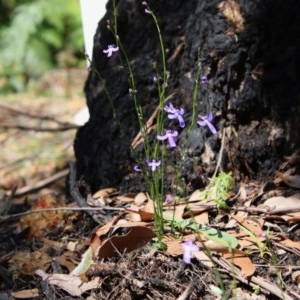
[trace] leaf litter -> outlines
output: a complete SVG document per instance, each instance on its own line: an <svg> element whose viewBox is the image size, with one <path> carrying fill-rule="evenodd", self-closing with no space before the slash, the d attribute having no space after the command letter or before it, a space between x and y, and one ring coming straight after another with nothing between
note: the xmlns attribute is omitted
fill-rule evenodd
<svg viewBox="0 0 300 300"><path fill-rule="evenodd" d="M188 197L164 204L165 234L164 242L168 249L162 252L152 248L151 243L156 240L153 228L153 200L145 193L120 193L117 189L108 187L99 191L85 201L106 221L97 225L87 214L76 211L54 210L60 208L76 208L74 201L63 196L55 196L53 192L62 194L61 185L54 185L48 190L39 188L33 192L29 190L22 196L17 197L12 193L2 197L13 201L0 207L0 264L1 290L17 299L41 298L61 298L70 296L74 299L153 299L218 299L217 294L222 283L228 292L227 299L280 299L299 299L299 280L300 232L298 226L300 214L299 175L293 173L294 155L288 158L280 170L274 174L274 180L267 182L249 182L240 183L238 193L234 194L235 187L228 193L217 194L216 189L209 193L209 189L198 190ZM193 253L191 265L185 265L182 260L182 242L194 239L199 251ZM55 211L39 212L17 218L11 218L15 213L30 209L36 211L50 207ZM31 178L27 176L27 181L33 182L48 173L43 172ZM216 197L225 202L226 207L219 207L214 201ZM9 192L17 180L11 179L13 184L4 184ZM57 166L50 164L49 170L62 168L59 162ZM109 207L121 208L117 211L110 211ZM7 165L1 169L9 173ZM6 138L4 133L2 139Z"/></svg>

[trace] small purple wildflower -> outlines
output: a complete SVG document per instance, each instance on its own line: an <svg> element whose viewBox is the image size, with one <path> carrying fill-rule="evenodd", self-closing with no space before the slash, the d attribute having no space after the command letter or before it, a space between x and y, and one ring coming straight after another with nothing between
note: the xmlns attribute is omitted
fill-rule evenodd
<svg viewBox="0 0 300 300"><path fill-rule="evenodd" d="M215 128L211 122L213 118L213 117L212 113L209 113L209 115L203 116L199 115L199 118L202 120L197 121L197 124L203 127L204 126L208 126L210 130L213 134L216 134L217 132L216 128Z"/></svg>
<svg viewBox="0 0 300 300"><path fill-rule="evenodd" d="M173 148L177 147L177 146L174 140L174 137L178 136L178 132L176 130L172 131L173 130L167 130L165 134L166 135L157 135L157 139L159 140L163 140L168 139L169 144L171 148Z"/></svg>
<svg viewBox="0 0 300 300"><path fill-rule="evenodd" d="M165 198L165 202L168 203L170 203L174 201L174 197L171 193L167 193Z"/></svg>
<svg viewBox="0 0 300 300"><path fill-rule="evenodd" d="M135 172L141 172L141 170L138 165L134 165L133 169L134 169Z"/></svg>
<svg viewBox="0 0 300 300"><path fill-rule="evenodd" d="M147 7L145 9L144 11L146 12L144 13L151 14L151 12L146 1L143 1L142 4Z"/></svg>
<svg viewBox="0 0 300 300"><path fill-rule="evenodd" d="M184 263L189 264L191 263L191 257L193 253L199 251L199 246L195 244L194 244L192 240L191 240L184 242L182 245L183 255L183 259Z"/></svg>
<svg viewBox="0 0 300 300"><path fill-rule="evenodd" d="M265 238L267 237L267 232L266 231L262 231L260 235L260 237Z"/></svg>
<svg viewBox="0 0 300 300"><path fill-rule="evenodd" d="M157 78L154 74L153 78L153 82L156 83L158 79Z"/></svg>
<svg viewBox="0 0 300 300"><path fill-rule="evenodd" d="M179 122L181 128L184 128L185 126L185 122L183 118L184 110L183 108L178 109L174 108L173 104L171 103L170 103L164 107L164 109L167 113L168 111L168 118L171 119L175 119L177 118Z"/></svg>
<svg viewBox="0 0 300 300"><path fill-rule="evenodd" d="M104 50L103 49L103 53L107 54L107 57L111 57L114 51L115 52L119 50L119 47L113 44L110 45L108 45L108 48Z"/></svg>
<svg viewBox="0 0 300 300"><path fill-rule="evenodd" d="M208 83L208 77L205 75L201 77L200 82L201 84L205 84Z"/></svg>
<svg viewBox="0 0 300 300"><path fill-rule="evenodd" d="M155 159L152 159L152 161L148 161L147 159L146 163L150 168L151 166L151 170L154 171L155 171L158 166L160 166L161 162L160 160L156 161Z"/></svg>

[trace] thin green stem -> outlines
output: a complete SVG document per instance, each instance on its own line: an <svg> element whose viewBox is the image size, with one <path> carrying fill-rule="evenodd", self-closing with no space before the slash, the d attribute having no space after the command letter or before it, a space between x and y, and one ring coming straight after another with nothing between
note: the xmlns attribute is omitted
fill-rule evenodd
<svg viewBox="0 0 300 300"><path fill-rule="evenodd" d="M97 76L103 87L103 90L106 97L109 101L112 110L113 116L113 118L117 123L123 136L126 136L125 132L124 132L122 124L116 112L116 110L112 99L106 87L106 83L102 76L88 56L86 54L86 57L90 64L91 68L95 73Z"/></svg>
<svg viewBox="0 0 300 300"><path fill-rule="evenodd" d="M134 74L132 68L125 50L123 45L118 35L117 18L117 14L116 9L115 0L113 2L114 11L113 16L114 14L114 20L113 29L109 28L114 36L116 41L116 43L125 59L125 63L124 63L121 55L119 55L120 62L122 66L126 66L129 75L128 76L128 81L130 88L131 94L133 98L135 108L137 117L138 119L139 127L144 139L144 147L146 156L149 160L150 156L150 144L144 117L142 108L141 104L138 99L137 95L137 91Z"/></svg>

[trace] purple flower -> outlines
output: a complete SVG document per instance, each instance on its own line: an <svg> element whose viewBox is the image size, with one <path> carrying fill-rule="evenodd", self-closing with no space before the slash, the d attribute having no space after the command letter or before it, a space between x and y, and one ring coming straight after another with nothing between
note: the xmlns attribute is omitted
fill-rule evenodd
<svg viewBox="0 0 300 300"><path fill-rule="evenodd" d="M154 74L153 78L153 82L156 83L158 79L157 78Z"/></svg>
<svg viewBox="0 0 300 300"><path fill-rule="evenodd" d="M267 237L267 232L266 231L262 231L260 235L260 237L265 238Z"/></svg>
<svg viewBox="0 0 300 300"><path fill-rule="evenodd" d="M138 165L134 165L133 169L135 170L133 171L140 172L141 172L141 170Z"/></svg>
<svg viewBox="0 0 300 300"><path fill-rule="evenodd" d="M165 198L165 202L168 203L170 203L174 201L174 197L171 193L167 193Z"/></svg>
<svg viewBox="0 0 300 300"><path fill-rule="evenodd" d="M199 251L199 249L198 245L194 244L192 240L191 240L184 242L182 245L183 255L183 259L184 263L189 264L191 263L191 255L195 252Z"/></svg>
<svg viewBox="0 0 300 300"><path fill-rule="evenodd" d="M199 115L198 117L202 120L197 121L197 124L203 127L204 126L208 126L210 130L213 134L216 134L217 132L216 128L215 128L211 122L213 118L213 117L212 113L209 113L209 115L203 116Z"/></svg>
<svg viewBox="0 0 300 300"><path fill-rule="evenodd" d="M205 74L205 76L202 76L200 80L201 85L202 84L204 84L208 83L208 78Z"/></svg>
<svg viewBox="0 0 300 300"><path fill-rule="evenodd" d="M184 110L183 108L178 109L174 108L173 104L171 103L170 103L164 107L164 109L167 113L168 111L168 118L171 119L175 119L177 118L179 122L181 128L184 128L185 126L185 122L183 118Z"/></svg>
<svg viewBox="0 0 300 300"><path fill-rule="evenodd" d="M173 148L177 147L177 146L174 140L174 137L178 136L178 132L176 130L172 131L173 130L167 130L165 135L157 135L157 139L159 140L163 140L168 139L169 144L171 148Z"/></svg>
<svg viewBox="0 0 300 300"><path fill-rule="evenodd" d="M154 171L155 171L158 166L160 166L161 162L160 160L156 161L155 159L152 159L152 161L148 161L147 159L146 163L150 168L151 166L151 170Z"/></svg>
<svg viewBox="0 0 300 300"><path fill-rule="evenodd" d="M110 45L108 45L108 48L104 50L103 49L103 53L107 54L107 57L111 57L114 51L115 52L119 50L119 47L113 44Z"/></svg>
<svg viewBox="0 0 300 300"><path fill-rule="evenodd" d="M146 1L143 1L142 3L145 7L146 5L145 11L144 9L145 13L151 14L151 12Z"/></svg>

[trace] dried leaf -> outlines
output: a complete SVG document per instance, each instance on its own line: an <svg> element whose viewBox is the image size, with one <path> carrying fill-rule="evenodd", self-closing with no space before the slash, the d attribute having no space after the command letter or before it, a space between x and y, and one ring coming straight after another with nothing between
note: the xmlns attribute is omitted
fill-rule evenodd
<svg viewBox="0 0 300 300"><path fill-rule="evenodd" d="M129 203L133 202L136 195L137 194L131 193L126 193L126 194L116 197L118 200L124 203Z"/></svg>
<svg viewBox="0 0 300 300"><path fill-rule="evenodd" d="M56 261L61 265L67 268L69 271L70 272L75 269L76 266L71 259L71 258L73 255L73 253L69 251L67 251L60 255L60 256L55 258Z"/></svg>
<svg viewBox="0 0 300 300"><path fill-rule="evenodd" d="M295 210L299 209L300 212L300 194L295 194L287 198L282 196L272 197L268 199L264 202L263 206L267 206L272 212L274 214L278 212L279 213L283 210L287 209L287 208Z"/></svg>
<svg viewBox="0 0 300 300"><path fill-rule="evenodd" d="M229 249L228 246L223 245L219 243L217 243L211 240L208 240L203 243L207 249L211 249L209 250L214 251L222 253L228 253Z"/></svg>
<svg viewBox="0 0 300 300"><path fill-rule="evenodd" d="M106 189L102 189L96 192L93 196L93 198L104 198L110 196L112 194L117 192L117 189L113 188L104 188Z"/></svg>
<svg viewBox="0 0 300 300"><path fill-rule="evenodd" d="M148 221L152 221L154 217L154 214L152 213L141 210L138 211L138 212L141 218L141 221L147 222Z"/></svg>
<svg viewBox="0 0 300 300"><path fill-rule="evenodd" d="M203 199L205 199L204 192L200 190L196 190L196 192L195 190L189 198L188 202L194 201L198 200L199 201Z"/></svg>
<svg viewBox="0 0 300 300"><path fill-rule="evenodd" d="M80 296L85 292L89 290L97 288L99 286L100 278L96 277L92 280L88 282L84 282L78 277L70 275L64 274L51 274L53 275L48 274L41 270L37 270L36 273L37 275L41 276L43 280L47 280L50 285L55 285L59 287L65 291L72 296Z"/></svg>
<svg viewBox="0 0 300 300"><path fill-rule="evenodd" d="M198 215L196 215L193 219L194 221L200 224L208 224L209 222L209 215L207 211L206 211Z"/></svg>
<svg viewBox="0 0 300 300"><path fill-rule="evenodd" d="M262 219L256 219L256 222L252 221L251 219L247 219L242 217L238 215L233 215L235 216L232 216L238 223L247 229L253 234L258 237L260 236L263 230L262 229L263 223L264 225L264 220Z"/></svg>
<svg viewBox="0 0 300 300"><path fill-rule="evenodd" d="M284 245L292 248L296 248L296 249L300 250L300 242L298 241L293 241L289 239L286 239L280 242L280 243Z"/></svg>
<svg viewBox="0 0 300 300"><path fill-rule="evenodd" d="M177 218L182 218L183 216L184 210L185 212L186 205L178 205L176 206L175 207L175 212L174 210L174 206L171 206L171 209L165 211L165 215L166 214L172 217L173 216L175 216Z"/></svg>
<svg viewBox="0 0 300 300"><path fill-rule="evenodd" d="M138 222L142 221L146 222L149 221L153 221L154 215L154 213L148 212L143 209L139 209L136 205L132 204L131 206L127 211L129 214L129 220L132 221Z"/></svg>
<svg viewBox="0 0 300 300"><path fill-rule="evenodd" d="M135 226L129 227L129 231L127 234L119 236L114 236L106 240L101 246L99 250L99 258L104 258L113 257L121 253L125 252L129 252L144 246L155 237L154 232L150 229L144 226ZM128 228L126 225L122 228Z"/></svg>
<svg viewBox="0 0 300 300"><path fill-rule="evenodd" d="M233 252L223 254L223 255L226 259L230 260L230 262L240 267L242 272L244 273L246 277L248 277L254 274L255 270L255 266L251 261L247 255L247 254L242 251L236 249L232 251Z"/></svg>
<svg viewBox="0 0 300 300"><path fill-rule="evenodd" d="M148 199L147 195L145 193L141 192L137 194L134 199L134 204L139 207L140 206L145 203Z"/></svg>
<svg viewBox="0 0 300 300"><path fill-rule="evenodd" d="M163 239L163 241L166 245L167 246L167 250L166 250L169 254L174 255L181 255L183 254L182 245L181 246L182 242L180 240L170 236L165 236Z"/></svg>
<svg viewBox="0 0 300 300"><path fill-rule="evenodd" d="M149 198L148 197L148 201L145 206L143 210L146 212L150 213L154 213L154 207L153 200Z"/></svg>
<svg viewBox="0 0 300 300"><path fill-rule="evenodd" d="M207 267L209 268L213 268L214 266L214 264L204 251L198 251L193 253L194 257L196 257L198 260L199 261Z"/></svg>
<svg viewBox="0 0 300 300"><path fill-rule="evenodd" d="M128 217L129 221L134 222L138 222L142 220L140 215L139 213L139 209L135 204L131 204L131 205L127 211L128 211Z"/></svg>
<svg viewBox="0 0 300 300"><path fill-rule="evenodd" d="M18 299L25 299L39 297L39 294L38 289L34 288L36 289L31 289L18 291L14 292L11 293L11 296Z"/></svg>
<svg viewBox="0 0 300 300"><path fill-rule="evenodd" d="M300 176L298 175L289 175L276 171L275 174L278 177L288 185L288 186L296 188L300 188Z"/></svg>

